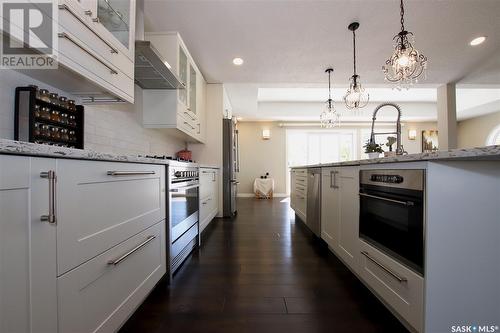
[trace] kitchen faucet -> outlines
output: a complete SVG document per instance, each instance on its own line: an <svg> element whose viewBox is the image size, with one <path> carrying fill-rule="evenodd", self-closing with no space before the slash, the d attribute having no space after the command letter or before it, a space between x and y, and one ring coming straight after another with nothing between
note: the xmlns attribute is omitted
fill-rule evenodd
<svg viewBox="0 0 500 333"><path fill-rule="evenodd" d="M403 155L405 152L401 143L401 117L402 113L401 109L397 104L391 103L382 103L375 108L372 118L371 132L370 139L370 144L375 144L375 135L386 134L396 134L397 138L397 143L396 154L399 155ZM392 106L398 111L398 115L396 123L396 132L388 132L374 133L374 126L377 114L380 109L386 106Z"/></svg>

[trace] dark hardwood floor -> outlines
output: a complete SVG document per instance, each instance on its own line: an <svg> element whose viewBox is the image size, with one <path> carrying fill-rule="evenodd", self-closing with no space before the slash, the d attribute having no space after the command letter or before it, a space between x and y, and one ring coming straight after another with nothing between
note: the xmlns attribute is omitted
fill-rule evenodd
<svg viewBox="0 0 500 333"><path fill-rule="evenodd" d="M276 199L270 200L238 199L238 216L233 219L218 219L212 222L203 235L202 245L179 270L170 286L161 281L143 304L122 328L121 332L174 332L178 333L197 332L233 332L237 333L256 332L288 333L293 332L395 332L408 332L398 321L356 278L338 259L316 240L300 222L296 222L287 202Z"/></svg>

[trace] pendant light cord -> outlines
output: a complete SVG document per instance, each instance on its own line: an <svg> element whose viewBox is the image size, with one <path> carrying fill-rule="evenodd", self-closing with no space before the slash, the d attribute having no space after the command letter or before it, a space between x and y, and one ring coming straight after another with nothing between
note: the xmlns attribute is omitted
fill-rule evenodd
<svg viewBox="0 0 500 333"><path fill-rule="evenodd" d="M356 76L357 75L356 70L356 45L355 30L353 30L353 61L354 67L353 65L354 72L354 76Z"/></svg>
<svg viewBox="0 0 500 333"><path fill-rule="evenodd" d="M401 26L401 31L404 31L405 30L404 23L404 9L403 0L401 0L400 3L400 12L401 20L400 18Z"/></svg>
<svg viewBox="0 0 500 333"><path fill-rule="evenodd" d="M328 82L329 84L329 97L328 101L329 105L329 109L331 110L331 101L332 103L331 94L331 71L328 72L329 78Z"/></svg>

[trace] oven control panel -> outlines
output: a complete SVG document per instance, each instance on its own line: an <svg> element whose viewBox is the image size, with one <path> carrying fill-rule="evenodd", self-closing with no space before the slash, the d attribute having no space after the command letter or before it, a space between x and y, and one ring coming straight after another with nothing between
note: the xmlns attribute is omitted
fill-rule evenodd
<svg viewBox="0 0 500 333"><path fill-rule="evenodd" d="M172 174L174 179L195 179L199 177L199 174L198 169L190 168L184 168L180 169L176 169L172 170Z"/></svg>
<svg viewBox="0 0 500 333"><path fill-rule="evenodd" d="M373 182L378 182L394 184L398 184L403 183L404 179L402 176L398 175L377 174L376 174L372 174L369 179Z"/></svg>

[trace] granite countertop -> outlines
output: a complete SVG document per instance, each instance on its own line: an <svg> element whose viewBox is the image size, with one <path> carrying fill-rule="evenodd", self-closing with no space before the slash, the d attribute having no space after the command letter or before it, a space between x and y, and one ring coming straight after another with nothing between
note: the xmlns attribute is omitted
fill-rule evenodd
<svg viewBox="0 0 500 333"><path fill-rule="evenodd" d="M169 165L177 163L177 161L156 159L136 156L138 155L123 155L99 152L86 149L83 150L79 149L66 148L40 144L17 141L5 139L0 139L0 154L7 154L45 157L87 160L122 162Z"/></svg>
<svg viewBox="0 0 500 333"><path fill-rule="evenodd" d="M391 157L384 157L373 159L369 159L357 160L333 163L297 166L292 168L330 167L341 166L351 166L377 164L387 163L410 162L440 160L483 161L487 160L492 161L500 161L500 145L490 146L466 149L459 149L445 150L426 153L409 154Z"/></svg>

